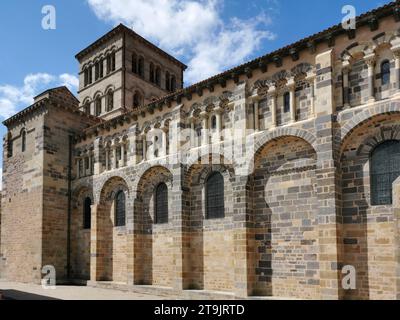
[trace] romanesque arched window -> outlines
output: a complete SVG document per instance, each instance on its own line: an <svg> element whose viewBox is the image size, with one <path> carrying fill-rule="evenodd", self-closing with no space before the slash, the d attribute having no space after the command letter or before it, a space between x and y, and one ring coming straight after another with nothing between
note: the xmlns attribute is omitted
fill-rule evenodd
<svg viewBox="0 0 400 320"><path fill-rule="evenodd" d="M155 73L154 64L152 63L150 63L149 76L149 81L153 83L155 82Z"/></svg>
<svg viewBox="0 0 400 320"><path fill-rule="evenodd" d="M84 112L86 115L90 115L90 103L91 102L87 101L84 106Z"/></svg>
<svg viewBox="0 0 400 320"><path fill-rule="evenodd" d="M22 129L21 136L21 151L24 152L26 151L26 133L25 128L23 131Z"/></svg>
<svg viewBox="0 0 400 320"><path fill-rule="evenodd" d="M155 83L159 86L161 86L161 69L158 67L157 66L155 73Z"/></svg>
<svg viewBox="0 0 400 320"><path fill-rule="evenodd" d="M95 67L95 81L97 81L99 79L100 75L100 66L99 62L96 62Z"/></svg>
<svg viewBox="0 0 400 320"><path fill-rule="evenodd" d="M140 106L141 104L141 97L140 93L136 92L135 93L133 99L133 107L136 108Z"/></svg>
<svg viewBox="0 0 400 320"><path fill-rule="evenodd" d="M372 205L388 205L392 204L392 187L393 183L400 175L400 141L387 141L377 146L372 153L370 161L371 163L370 173L371 189L371 199Z"/></svg>
<svg viewBox="0 0 400 320"><path fill-rule="evenodd" d="M390 62L387 60L386 60L381 63L381 84L383 85L381 86L390 84L390 78L391 74L390 67Z"/></svg>
<svg viewBox="0 0 400 320"><path fill-rule="evenodd" d="M165 78L165 89L168 91L170 91L170 74L167 70Z"/></svg>
<svg viewBox="0 0 400 320"><path fill-rule="evenodd" d="M207 219L213 219L224 218L225 214L224 197L224 183L223 176L218 172L214 172L208 177L206 184L206 215Z"/></svg>
<svg viewBox="0 0 400 320"><path fill-rule="evenodd" d="M99 62L99 77L102 78L103 78L104 74L104 59L101 59Z"/></svg>
<svg viewBox="0 0 400 320"><path fill-rule="evenodd" d="M123 191L119 191L116 195L115 200L115 226L119 227L120 226L125 226L125 214L126 208L125 210L126 203L125 198L125 194Z"/></svg>
<svg viewBox="0 0 400 320"><path fill-rule="evenodd" d="M116 63L115 64L116 58L115 53L114 51L111 55L111 71L115 71Z"/></svg>
<svg viewBox="0 0 400 320"><path fill-rule="evenodd" d="M101 98L99 95L95 100L95 114L96 116L100 116L102 112L101 99Z"/></svg>
<svg viewBox="0 0 400 320"><path fill-rule="evenodd" d="M87 68L85 68L84 73L84 86L86 87L89 83L89 73Z"/></svg>
<svg viewBox="0 0 400 320"><path fill-rule="evenodd" d="M168 223L168 189L165 183L160 183L156 189L155 200L155 223L158 224Z"/></svg>
<svg viewBox="0 0 400 320"><path fill-rule="evenodd" d="M136 74L138 73L138 60L137 55L138 54L134 53L132 55L132 72Z"/></svg>
<svg viewBox="0 0 400 320"><path fill-rule="evenodd" d="M216 130L217 126L217 120L215 115L214 114L211 118L211 128L213 131Z"/></svg>
<svg viewBox="0 0 400 320"><path fill-rule="evenodd" d="M140 57L138 63L138 75L143 78L144 78L144 58L142 57Z"/></svg>
<svg viewBox="0 0 400 320"><path fill-rule="evenodd" d="M92 84L93 81L92 76L93 74L92 67L89 67L88 70L88 84Z"/></svg>
<svg viewBox="0 0 400 320"><path fill-rule="evenodd" d="M113 110L114 106L114 92L111 90L109 90L107 94L107 112L109 112Z"/></svg>
<svg viewBox="0 0 400 320"><path fill-rule="evenodd" d="M287 91L284 95L284 112L286 113L290 111L290 93L288 92Z"/></svg>
<svg viewBox="0 0 400 320"><path fill-rule="evenodd" d="M171 76L170 89L172 92L176 91L176 77L173 75Z"/></svg>
<svg viewBox="0 0 400 320"><path fill-rule="evenodd" d="M92 202L90 197L86 197L84 201L83 210L83 228L86 229L90 229L91 227L91 208Z"/></svg>

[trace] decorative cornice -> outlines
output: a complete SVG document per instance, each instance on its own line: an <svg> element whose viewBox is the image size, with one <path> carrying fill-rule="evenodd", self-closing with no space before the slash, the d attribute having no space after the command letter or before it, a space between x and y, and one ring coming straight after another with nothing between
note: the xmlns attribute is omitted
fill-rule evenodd
<svg viewBox="0 0 400 320"><path fill-rule="evenodd" d="M318 44L327 43L332 47L335 43L335 38L343 34L348 34L348 30L344 29L341 24L337 25L287 46L263 56L231 69L195 84L167 95L147 105L129 112L120 116L135 119L141 114L145 116L145 112L150 108L167 102L176 101L177 104L181 104L183 98L190 98L202 89L207 89L213 93L215 86L226 87L227 80L232 80L238 83L240 75L252 76L254 70L261 69L262 73L268 71L268 65L274 63L279 66L285 57L292 57L295 61L302 50L310 50L315 53ZM361 15L356 18L357 23L355 27L359 28L364 26L379 25L379 19L392 16L400 21L400 0L398 0ZM93 127L86 130L94 130Z"/></svg>
<svg viewBox="0 0 400 320"><path fill-rule="evenodd" d="M144 44L150 47L154 50L168 59L178 65L185 71L188 67L183 63L150 42L123 24L119 24L119 25L81 51L74 57L79 61L85 56L89 54L108 41L113 37L120 34L128 34L132 36Z"/></svg>

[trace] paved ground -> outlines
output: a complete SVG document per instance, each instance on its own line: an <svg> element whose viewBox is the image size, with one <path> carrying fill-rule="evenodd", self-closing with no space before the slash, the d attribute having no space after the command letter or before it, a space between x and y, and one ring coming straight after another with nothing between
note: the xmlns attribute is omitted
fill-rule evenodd
<svg viewBox="0 0 400 320"><path fill-rule="evenodd" d="M58 286L53 290L47 290L38 285L30 284L24 284L2 281L0 279L0 294L3 293L3 298L17 300L51 300L55 299L66 300L165 300L165 297L135 293L106 289L96 288L81 286Z"/></svg>

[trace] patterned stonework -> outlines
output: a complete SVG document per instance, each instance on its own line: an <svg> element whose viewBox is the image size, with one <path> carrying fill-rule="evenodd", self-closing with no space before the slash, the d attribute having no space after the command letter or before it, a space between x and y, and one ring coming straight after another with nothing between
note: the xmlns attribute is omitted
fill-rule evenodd
<svg viewBox="0 0 400 320"><path fill-rule="evenodd" d="M43 265L55 265L58 281L86 281L93 286L118 288L186 297L243 298L254 296L314 299L400 299L400 260L399 231L400 197L399 178L393 185L393 204L376 206L371 203L370 154L384 141L400 141L400 42L398 10L395 3L371 13L381 12L378 31L367 23L360 23L354 38L345 32L339 32L329 41L315 39L305 47L293 47L290 54L264 58L185 89L167 95L163 86L157 88L146 79L152 61L180 77L179 69L184 67L147 44L138 49L144 56L145 77L141 78L129 73L124 83L121 70L129 70L134 43L124 39L124 29L116 29L100 44L95 44L78 55L82 68L108 52L116 52L115 73L88 86L81 85L80 98L106 92L111 84L114 89L115 112L97 117L83 113L84 101L79 102L64 88L56 88L38 97L33 105L7 121L8 133L4 139L4 178L1 207L0 277L23 282L39 282ZM208 219L206 179L215 171L223 176L225 216L218 219ZM160 224L155 220L156 188L164 182L168 191L168 222ZM118 192L125 193L125 226L115 227L116 199ZM357 288L347 291L342 286L343 266L354 266ZM91 229L83 229L84 200L91 199ZM127 102L137 90L145 97L146 105L134 107ZM382 65L387 60L390 65L390 83L382 85ZM27 149L22 153L22 129L27 133Z"/></svg>

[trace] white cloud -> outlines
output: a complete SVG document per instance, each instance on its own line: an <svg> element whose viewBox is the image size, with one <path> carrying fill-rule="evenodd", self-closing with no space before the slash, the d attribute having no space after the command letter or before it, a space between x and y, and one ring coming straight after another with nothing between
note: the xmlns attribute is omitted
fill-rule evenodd
<svg viewBox="0 0 400 320"><path fill-rule="evenodd" d="M56 76L45 73L37 73L35 74L30 74L25 77L22 86L4 85L0 85L0 118L6 119L16 113L22 108L26 107L33 103L34 96L49 88L65 85L72 91L76 91L78 84L78 80L74 75L64 74Z"/></svg>
<svg viewBox="0 0 400 320"><path fill-rule="evenodd" d="M224 4L222 0L88 0L89 5L95 13L99 19L117 24L121 22L128 25L137 32L178 57L185 56L189 62L189 68L185 76L185 80L191 83L201 80L241 63L259 48L263 40L271 40L275 38L274 34L266 29L271 20L265 12L261 12L250 20L241 20L234 17L227 22L223 21L221 10Z"/></svg>

